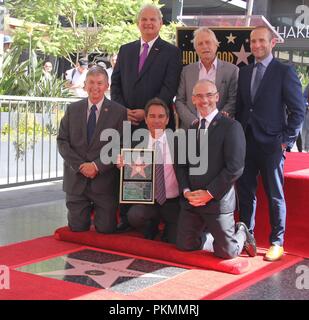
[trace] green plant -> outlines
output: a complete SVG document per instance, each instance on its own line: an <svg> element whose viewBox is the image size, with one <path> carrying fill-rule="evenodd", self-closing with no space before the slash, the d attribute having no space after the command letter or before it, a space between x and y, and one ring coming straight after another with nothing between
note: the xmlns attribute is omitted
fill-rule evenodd
<svg viewBox="0 0 309 320"><path fill-rule="evenodd" d="M58 78L54 73L48 78L45 77L42 71L42 61L38 61L36 52L33 50L30 51L29 57L26 61L20 62L22 52L19 47L15 46L11 51L7 53L4 59L2 77L0 80L0 94L5 95L33 96L42 97L69 97L72 95L64 85L65 81Z"/></svg>

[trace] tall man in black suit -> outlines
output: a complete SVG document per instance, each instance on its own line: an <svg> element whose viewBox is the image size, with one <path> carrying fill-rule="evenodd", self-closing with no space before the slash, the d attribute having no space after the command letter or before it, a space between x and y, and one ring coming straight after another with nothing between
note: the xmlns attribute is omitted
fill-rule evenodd
<svg viewBox="0 0 309 320"><path fill-rule="evenodd" d="M88 94L88 98L73 103L69 105L61 122L57 139L59 151L64 160L64 167L63 188L66 193L66 203L68 210L68 224L71 230L77 232L89 230L91 223L91 211L95 211L94 224L97 232L108 233L114 232L116 227L116 211L118 206L119 176L118 170L114 164L116 160L112 163L103 163L100 158L100 151L108 141L100 141L101 132L106 129L116 129L122 137L123 121L127 119L126 109L117 103L107 99L104 95L109 86L107 72L101 67L97 66L90 69L87 74L85 87Z"/></svg>
<svg viewBox="0 0 309 320"><path fill-rule="evenodd" d="M178 164L177 174L180 187L180 191L183 195L179 220L176 245L179 249L188 251L204 249L209 251L213 251L216 256L226 259L233 258L239 255L244 247L250 256L256 256L255 240L244 223L238 223L235 230L234 212L236 204L236 200L234 184L243 172L245 155L245 137L241 126L238 122L219 113L216 104L219 99L219 94L214 83L208 80L199 80L193 88L192 100L197 109L199 118L191 127L197 134L196 143L200 158L199 164L193 164L189 157L193 153L192 142L188 143L186 164ZM207 170L198 169L199 173L192 171L208 161Z"/></svg>
<svg viewBox="0 0 309 320"><path fill-rule="evenodd" d="M275 261L281 258L284 252L283 247L286 217L286 207L283 188L283 168L286 150L292 147L298 135L304 116L304 104L302 96L302 87L295 71L292 66L283 64L273 57L271 52L276 43L271 31L266 27L258 27L251 32L250 39L251 51L255 58L255 63L240 69L236 107L236 118L242 125L246 135L247 147L244 173L238 182L238 186L240 205L240 218L253 234L255 223L257 177L260 173L268 199L271 228L271 233L269 239L270 247L265 256L266 261Z"/></svg>
<svg viewBox="0 0 309 320"><path fill-rule="evenodd" d="M128 116L128 120L131 121L133 131L138 128L142 127L146 127L144 120L145 116L144 109L147 102L152 98L157 97L163 100L169 106L171 112L171 106L173 99L176 94L179 82L182 66L180 50L176 47L165 41L160 38L159 32L163 23L161 11L154 5L148 4L141 9L138 15L137 24L141 34L141 39L121 46L117 57L117 61L112 75L111 92L111 99L121 104L127 108ZM125 230L127 225L126 210L123 206L121 209L121 219L124 224L119 226L120 230ZM174 124L173 113L170 112L169 127L174 128Z"/></svg>

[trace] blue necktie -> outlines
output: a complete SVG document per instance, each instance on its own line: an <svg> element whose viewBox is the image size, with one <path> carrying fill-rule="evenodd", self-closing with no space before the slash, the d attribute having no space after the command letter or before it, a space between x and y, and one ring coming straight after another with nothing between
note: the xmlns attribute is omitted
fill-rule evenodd
<svg viewBox="0 0 309 320"><path fill-rule="evenodd" d="M155 147L156 160L155 169L155 198L158 204L163 205L166 200L165 180L164 173L164 165L162 152L160 146L160 142L156 140Z"/></svg>
<svg viewBox="0 0 309 320"><path fill-rule="evenodd" d="M255 77L252 84L251 95L252 101L254 100L255 96L261 82L263 76L262 69L262 63L256 63L255 68L256 66L256 72Z"/></svg>
<svg viewBox="0 0 309 320"><path fill-rule="evenodd" d="M96 105L94 105L91 107L91 111L88 118L87 129L87 141L89 145L90 143L92 138L95 130L96 124L96 112L97 108Z"/></svg>

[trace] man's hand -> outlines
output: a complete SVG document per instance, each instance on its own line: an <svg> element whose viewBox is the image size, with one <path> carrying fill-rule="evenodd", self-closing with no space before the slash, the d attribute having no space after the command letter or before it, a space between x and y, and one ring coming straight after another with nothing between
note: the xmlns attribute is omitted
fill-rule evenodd
<svg viewBox="0 0 309 320"><path fill-rule="evenodd" d="M133 125L137 125L144 120L144 117L145 113L143 109L136 109L130 110L132 109L127 109L127 113L128 121L131 121Z"/></svg>
<svg viewBox="0 0 309 320"><path fill-rule="evenodd" d="M190 191L185 192L184 196L189 202L192 206L203 206L205 205L213 198L210 193L206 190L195 190L197 191L189 192Z"/></svg>
<svg viewBox="0 0 309 320"><path fill-rule="evenodd" d="M81 164L79 168L80 173L81 173L86 177L91 179L95 178L98 173L98 172L94 164L90 162L86 162L86 163Z"/></svg>
<svg viewBox="0 0 309 320"><path fill-rule="evenodd" d="M225 111L224 112L222 109L221 114L227 117L231 117L230 116L229 112Z"/></svg>
<svg viewBox="0 0 309 320"><path fill-rule="evenodd" d="M120 169L123 167L124 167L124 160L123 156L119 154L117 157L117 168Z"/></svg>

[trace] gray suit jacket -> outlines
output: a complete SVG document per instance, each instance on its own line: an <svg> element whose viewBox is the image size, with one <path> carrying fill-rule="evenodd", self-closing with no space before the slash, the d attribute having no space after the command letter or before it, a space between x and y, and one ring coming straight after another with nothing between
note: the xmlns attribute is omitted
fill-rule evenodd
<svg viewBox="0 0 309 320"><path fill-rule="evenodd" d="M188 129L195 119L197 119L197 114L196 109L192 102L192 92L194 86L199 79L199 69L198 62L191 64L184 67L181 74L181 78L176 99L176 110L180 119L180 128ZM235 113L235 109L237 90L238 74L239 68L232 64L218 59L216 78L216 84L219 94L219 101L217 104L217 108L221 111L226 111L233 117Z"/></svg>
<svg viewBox="0 0 309 320"><path fill-rule="evenodd" d="M64 160L63 190L68 193L80 195L85 190L86 186L90 184L91 191L98 194L117 195L118 191L118 181L119 183L118 170L114 164L103 164L100 159L101 148L109 142L104 141L100 141L100 135L103 130L108 128L112 128L118 131L122 138L123 121L127 119L127 114L126 109L117 103L111 101L105 97L101 109L93 137L89 145L87 142L87 117L88 99L84 99L73 103L69 105L63 118L62 118L57 139L59 151ZM79 167L82 163L94 161L99 171L98 175L93 179L88 179L79 172ZM120 154L116 150L115 155Z"/></svg>

